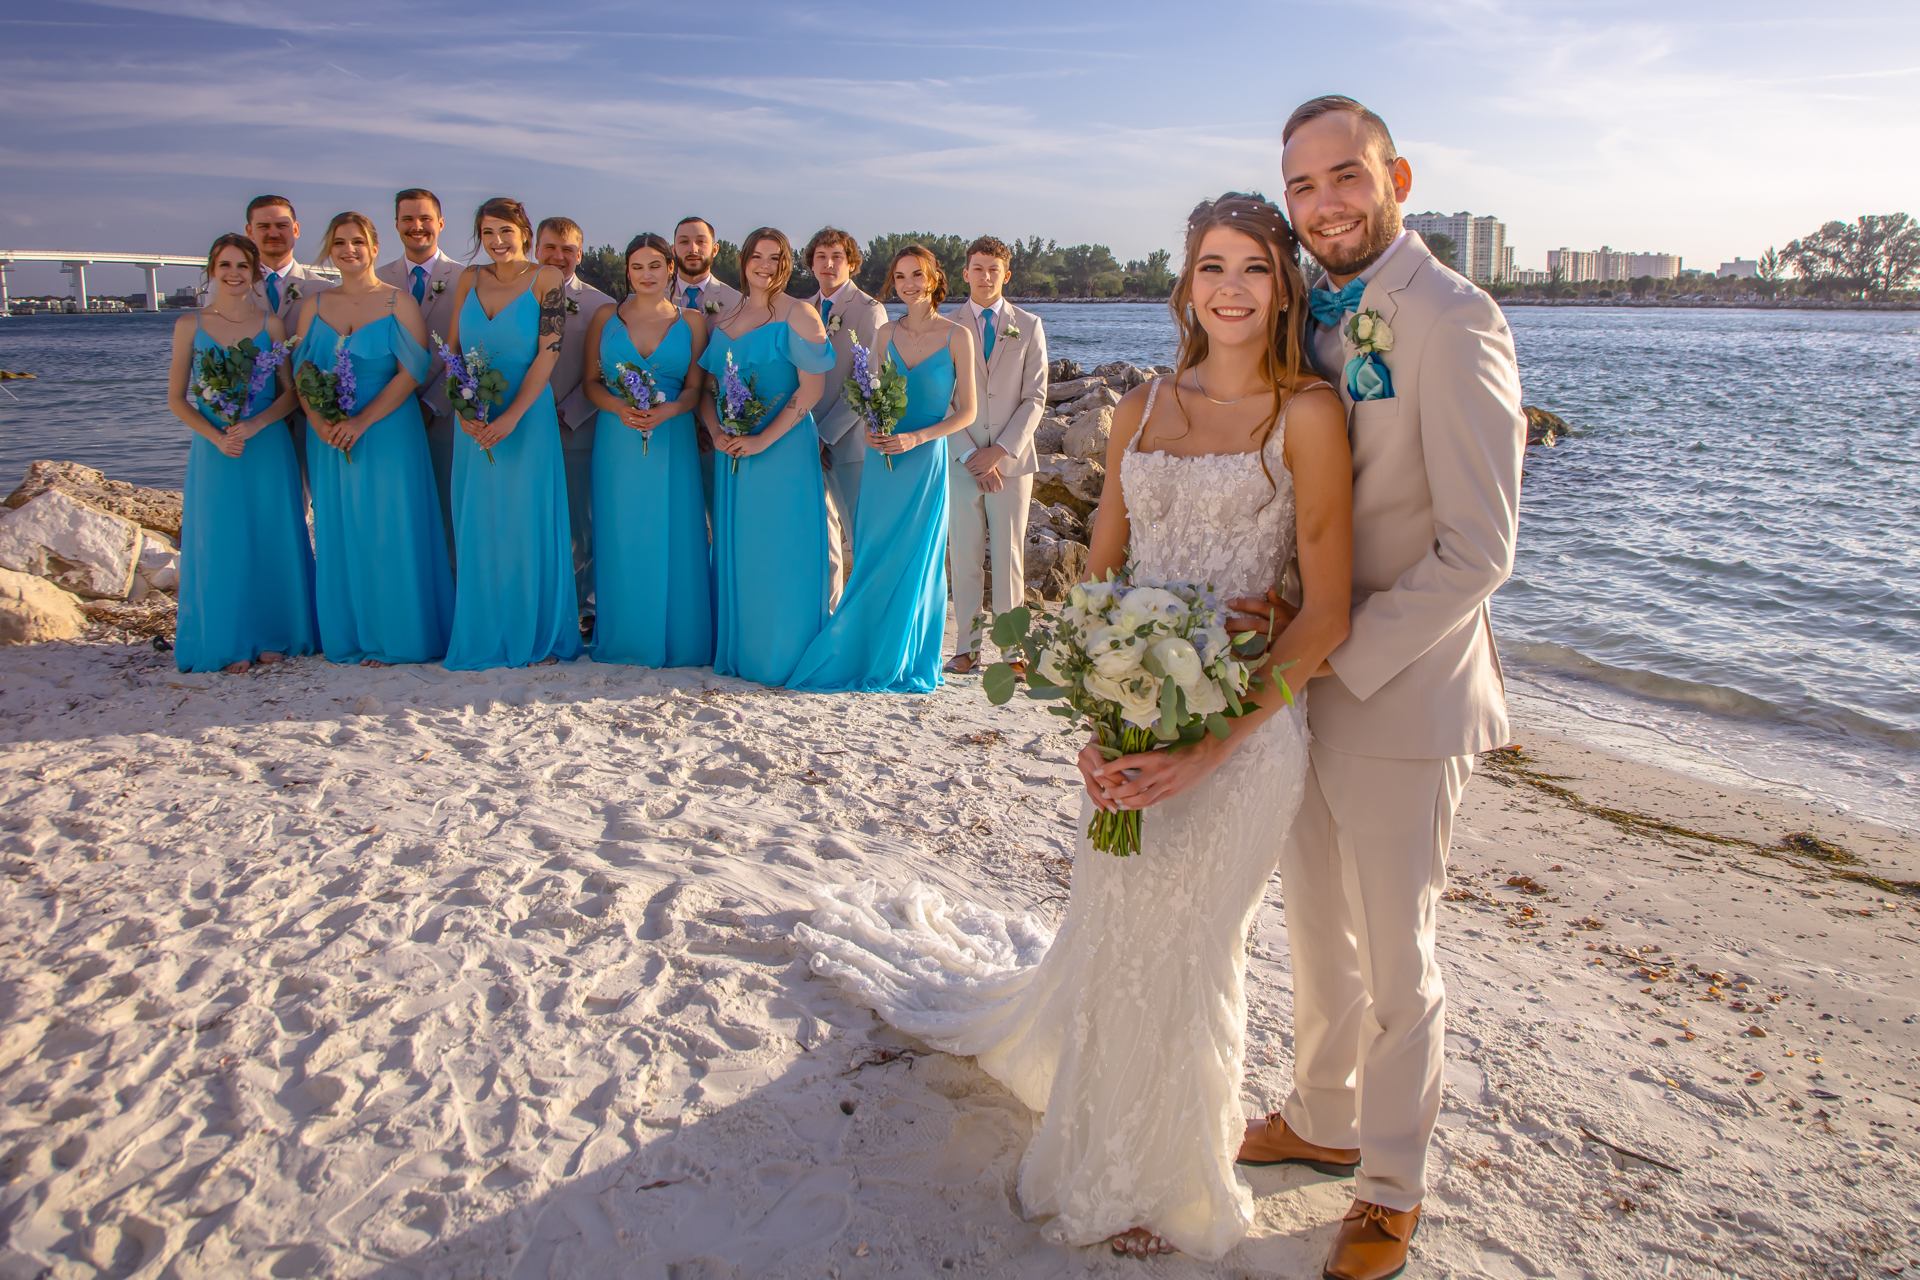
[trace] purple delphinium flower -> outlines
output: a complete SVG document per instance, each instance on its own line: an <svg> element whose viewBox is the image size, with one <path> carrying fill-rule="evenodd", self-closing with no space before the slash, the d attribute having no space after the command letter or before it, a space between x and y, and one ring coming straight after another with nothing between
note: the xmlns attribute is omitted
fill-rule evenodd
<svg viewBox="0 0 1920 1280"><path fill-rule="evenodd" d="M336 401L342 412L349 416L357 412L357 387L351 359L344 343L337 350L333 371L336 381Z"/></svg>

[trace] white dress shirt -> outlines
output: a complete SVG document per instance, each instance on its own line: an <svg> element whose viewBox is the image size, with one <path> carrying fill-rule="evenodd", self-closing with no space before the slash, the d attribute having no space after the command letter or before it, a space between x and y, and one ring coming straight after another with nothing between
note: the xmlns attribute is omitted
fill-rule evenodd
<svg viewBox="0 0 1920 1280"><path fill-rule="evenodd" d="M403 253L402 258L404 269L404 288L410 295L415 278L414 271L419 270L424 272L423 287L430 290L434 271L438 261L447 256L436 247L432 255L425 262L415 263Z"/></svg>

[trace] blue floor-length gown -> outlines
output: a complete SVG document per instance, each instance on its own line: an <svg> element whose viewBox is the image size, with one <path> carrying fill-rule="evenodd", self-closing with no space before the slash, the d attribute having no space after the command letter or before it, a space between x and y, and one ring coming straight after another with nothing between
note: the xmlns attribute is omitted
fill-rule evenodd
<svg viewBox="0 0 1920 1280"><path fill-rule="evenodd" d="M601 411L595 435L592 462L594 529L595 661L658 667L705 666L714 660L711 558L694 414L681 414L656 426L647 441L614 413ZM650 369L669 403L684 389L692 358L692 334L684 318L674 321L650 357L641 356L617 312L603 327L599 355L603 372L612 381L616 365L626 362Z"/></svg>
<svg viewBox="0 0 1920 1280"><path fill-rule="evenodd" d="M351 460L309 427L306 444L313 516L319 632L325 656L332 662L421 663L440 659L446 652L455 607L437 489L418 399L409 393L391 413L369 427L352 446ZM343 338L317 313L291 363L296 370L306 361L330 373L343 340L354 371L356 405L369 405L403 368L419 383L427 380L431 359L413 336L391 313Z"/></svg>
<svg viewBox="0 0 1920 1280"><path fill-rule="evenodd" d="M948 523L948 446L938 439L893 456L890 471L882 454L868 448L854 520L853 570L837 610L802 658L788 684L791 688L824 691L930 692L940 686L947 599L945 560ZM952 354L944 347L907 372L908 401L896 432L924 429L947 416L956 382ZM905 362L890 344L890 357L904 370Z"/></svg>
<svg viewBox="0 0 1920 1280"><path fill-rule="evenodd" d="M829 571L824 487L817 434L810 412L763 453L740 460L736 471L728 456L716 453L713 534L716 627L715 672L782 686L828 619ZM768 407L760 422L770 422L797 388L799 372L829 373L835 357L829 342L809 343L782 321L773 321L734 339L716 326L699 363L720 379L730 352L738 374Z"/></svg>
<svg viewBox="0 0 1920 1280"><path fill-rule="evenodd" d="M215 672L234 662L255 660L264 651L292 656L310 654L318 648L314 600L314 562L306 524L300 474L292 439L282 423L273 423L248 439L239 458L225 456L212 442L196 433L191 446L184 489L175 655L180 672ZM273 378L246 405L248 415L261 411L279 395ZM221 346L202 329L194 335L194 357ZM203 405L199 411L216 430L226 431L225 423ZM273 340L264 329L252 339L259 350L269 350Z"/></svg>
<svg viewBox="0 0 1920 1280"><path fill-rule="evenodd" d="M459 567L453 625L444 664L448 669L471 670L527 666L551 657L572 660L582 653L561 440L551 388L545 386L511 433L492 448L492 461L463 429L456 433L453 478L455 549ZM500 370L509 384L500 405L489 410L499 414L512 404L538 352L538 305L529 288L502 308L497 316L488 318L474 289L468 294L458 318L461 349L484 348L491 367Z"/></svg>

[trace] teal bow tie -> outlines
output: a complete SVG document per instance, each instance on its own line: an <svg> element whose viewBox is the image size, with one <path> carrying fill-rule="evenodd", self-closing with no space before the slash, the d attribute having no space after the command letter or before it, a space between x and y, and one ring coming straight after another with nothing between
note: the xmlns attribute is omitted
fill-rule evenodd
<svg viewBox="0 0 1920 1280"><path fill-rule="evenodd" d="M1337 326L1344 314L1358 310L1366 288L1366 281L1356 278L1337 291L1322 287L1314 287L1309 293L1309 304L1312 315L1316 322L1330 328Z"/></svg>

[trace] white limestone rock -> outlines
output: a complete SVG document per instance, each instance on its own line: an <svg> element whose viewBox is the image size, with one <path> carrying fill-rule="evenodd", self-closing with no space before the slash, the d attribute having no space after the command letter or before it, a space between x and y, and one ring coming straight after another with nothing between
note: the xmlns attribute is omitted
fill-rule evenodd
<svg viewBox="0 0 1920 1280"><path fill-rule="evenodd" d="M60 490L50 489L0 518L0 567L41 577L84 598L123 599L130 593L144 541L141 526L131 519L96 509Z"/></svg>
<svg viewBox="0 0 1920 1280"><path fill-rule="evenodd" d="M88 621L74 597L42 578L26 573L0 568L0 645L30 644L78 637L84 632Z"/></svg>
<svg viewBox="0 0 1920 1280"><path fill-rule="evenodd" d="M152 588L165 591L172 591L178 588L180 553L178 547L164 535L150 530L143 530L143 541L136 573Z"/></svg>
<svg viewBox="0 0 1920 1280"><path fill-rule="evenodd" d="M1069 456L1084 459L1103 460L1107 454L1114 411L1111 406L1101 406L1087 410L1074 419L1063 436L1063 452Z"/></svg>

